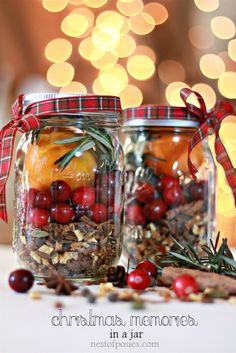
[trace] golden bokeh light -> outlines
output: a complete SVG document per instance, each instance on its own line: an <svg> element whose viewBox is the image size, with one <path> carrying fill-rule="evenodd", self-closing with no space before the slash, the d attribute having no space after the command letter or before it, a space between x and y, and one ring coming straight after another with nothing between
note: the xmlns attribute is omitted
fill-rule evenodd
<svg viewBox="0 0 236 353"><path fill-rule="evenodd" d="M228 53L230 58L234 61L236 61L236 39L232 39L234 40L229 41L228 46Z"/></svg>
<svg viewBox="0 0 236 353"><path fill-rule="evenodd" d="M70 56L72 52L72 45L68 40L61 38L57 38L49 42L45 48L45 56L49 61L54 62L62 62L67 60Z"/></svg>
<svg viewBox="0 0 236 353"><path fill-rule="evenodd" d="M99 50L97 47L95 47L91 39L91 37L87 37L80 42L78 50L80 55L87 60L91 61L100 59L104 54L104 51Z"/></svg>
<svg viewBox="0 0 236 353"><path fill-rule="evenodd" d="M212 87L204 83L197 83L199 84L195 84L192 88L192 90L196 91L201 94L204 99L205 103L207 108L211 108L215 105L216 101L216 94ZM196 105L198 105L197 99L196 99L193 94L188 101ZM192 102L191 100L192 98Z"/></svg>
<svg viewBox="0 0 236 353"><path fill-rule="evenodd" d="M67 85L63 87L59 90L59 93L72 93L85 94L87 93L87 89L86 89L85 85L84 85L80 82L76 81L72 81Z"/></svg>
<svg viewBox="0 0 236 353"><path fill-rule="evenodd" d="M133 37L129 35L123 35L125 36L121 36L118 44L114 50L112 52L114 55L120 58L124 58L130 56L134 51L136 47L136 43Z"/></svg>
<svg viewBox="0 0 236 353"><path fill-rule="evenodd" d="M173 106L185 106L180 96L180 90L183 88L189 88L189 87L186 83L178 81L176 81L171 83L167 86L165 94L166 96L166 98L169 104Z"/></svg>
<svg viewBox="0 0 236 353"><path fill-rule="evenodd" d="M107 95L112 94L109 91L105 90L102 86L100 82L99 77L97 77L94 81L92 87L93 93L99 95Z"/></svg>
<svg viewBox="0 0 236 353"><path fill-rule="evenodd" d="M135 107L141 105L143 100L143 95L141 91L137 86L131 85L127 85L125 89L121 91L119 95L121 100L121 104L123 109L130 107Z"/></svg>
<svg viewBox="0 0 236 353"><path fill-rule="evenodd" d="M69 1L70 0L42 0L42 5L47 11L54 12L59 12L61 11L68 5Z"/></svg>
<svg viewBox="0 0 236 353"><path fill-rule="evenodd" d="M222 59L224 61L226 70L224 71L236 71L236 62L232 60L229 56L227 51L223 51L218 54Z"/></svg>
<svg viewBox="0 0 236 353"><path fill-rule="evenodd" d="M88 7L97 8L104 6L107 2L109 0L83 0L84 4L86 4Z"/></svg>
<svg viewBox="0 0 236 353"><path fill-rule="evenodd" d="M235 26L233 21L227 17L223 16L216 16L218 17L214 17L211 21L211 29L214 35L219 38L222 39L228 39L232 38L235 34Z"/></svg>
<svg viewBox="0 0 236 353"><path fill-rule="evenodd" d="M72 5L80 5L84 3L84 0L69 0L69 3Z"/></svg>
<svg viewBox="0 0 236 353"><path fill-rule="evenodd" d="M100 70L106 70L112 68L117 63L118 59L119 58L110 52L105 52L103 56L101 58L94 60L91 61L91 64L96 68Z"/></svg>
<svg viewBox="0 0 236 353"><path fill-rule="evenodd" d="M168 12L165 6L159 3L155 2L151 2L144 5L144 11L152 16L155 21L155 25L159 25L163 23L167 20L168 16Z"/></svg>
<svg viewBox="0 0 236 353"><path fill-rule="evenodd" d="M214 38L212 32L206 27L201 25L197 25L190 28L188 33L189 39L192 45L197 48L200 49L206 49L211 47L214 43Z"/></svg>
<svg viewBox="0 0 236 353"><path fill-rule="evenodd" d="M111 94L117 95L118 94L127 86L128 82L128 75L124 67L118 64L112 68L108 70L100 71L99 74L99 80L100 84L105 90Z"/></svg>
<svg viewBox="0 0 236 353"><path fill-rule="evenodd" d="M225 118L221 124L220 133L220 135L224 143L227 143L232 144L231 148L235 149L236 145L236 138L235 140L236 134L236 116L232 115L230 115L226 118ZM234 146L235 144L235 148Z"/></svg>
<svg viewBox="0 0 236 353"><path fill-rule="evenodd" d="M219 213L226 217L235 217L236 215L236 209L234 203L234 198L232 192L228 186L228 190L219 193L217 203L217 209L218 213Z"/></svg>
<svg viewBox="0 0 236 353"><path fill-rule="evenodd" d="M120 31L124 24L124 16L120 15L118 12L114 11L105 11L98 15L98 16L96 19L96 24L98 28L102 31L110 33L116 33Z"/></svg>
<svg viewBox="0 0 236 353"><path fill-rule="evenodd" d="M185 77L185 70L182 64L174 60L166 60L162 62L161 62L158 67L158 74L160 78L163 83L168 84L174 81L184 81Z"/></svg>
<svg viewBox="0 0 236 353"><path fill-rule="evenodd" d="M130 17L129 20L129 25L131 30L136 34L141 35L145 35L151 32L155 27L155 21L151 15L145 12L142 12L138 14L138 15Z"/></svg>
<svg viewBox="0 0 236 353"><path fill-rule="evenodd" d="M114 49L115 49L119 42L120 37L119 32L112 30L101 30L97 27L95 27L92 32L91 39L92 37L92 42L97 49L104 51L110 51Z"/></svg>
<svg viewBox="0 0 236 353"><path fill-rule="evenodd" d="M142 0L137 0L127 1L125 2L121 0L116 1L116 5L119 11L123 14L127 16L134 16L141 12L143 9L143 4Z"/></svg>
<svg viewBox="0 0 236 353"><path fill-rule="evenodd" d="M49 68L47 72L47 79L50 84L56 87L62 87L68 85L72 80L74 76L74 69L72 65L66 62L61 62L63 63L58 63L52 64Z"/></svg>
<svg viewBox="0 0 236 353"><path fill-rule="evenodd" d="M225 71L220 77L218 81L218 88L221 94L225 97L231 99L235 99L236 97L236 72L229 71Z"/></svg>
<svg viewBox="0 0 236 353"><path fill-rule="evenodd" d="M83 15L78 13L72 13L70 14L64 18L61 24L61 30L67 35L71 37L78 37L82 35L87 31L89 24L88 18Z"/></svg>
<svg viewBox="0 0 236 353"><path fill-rule="evenodd" d="M92 11L89 9L85 7L81 7L77 8L71 11L71 13L75 13L85 17L87 19L88 23L88 28L92 26L94 21L94 17L95 17Z"/></svg>
<svg viewBox="0 0 236 353"><path fill-rule="evenodd" d="M134 50L134 55L144 55L148 57L149 57L155 64L157 59L155 51L150 47L146 45L137 45L135 51Z"/></svg>
<svg viewBox="0 0 236 353"><path fill-rule="evenodd" d="M202 11L207 12L211 12L216 10L219 6L219 0L194 0L196 6Z"/></svg>
<svg viewBox="0 0 236 353"><path fill-rule="evenodd" d="M154 74L155 70L155 65L152 59L149 57L145 55L132 55L128 60L127 65L127 69L130 75L134 78L138 80L144 80L148 79Z"/></svg>
<svg viewBox="0 0 236 353"><path fill-rule="evenodd" d="M216 79L220 77L224 72L225 70L225 66L224 62L218 55L212 54L206 54L202 56L200 60L200 69L203 74L207 77L211 79Z"/></svg>

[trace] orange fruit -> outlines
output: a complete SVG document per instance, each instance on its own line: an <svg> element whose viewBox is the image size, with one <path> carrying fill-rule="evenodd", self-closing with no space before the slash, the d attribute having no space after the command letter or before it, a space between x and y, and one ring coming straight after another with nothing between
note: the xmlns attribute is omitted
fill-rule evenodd
<svg viewBox="0 0 236 353"><path fill-rule="evenodd" d="M48 129L41 132L39 136L39 141L33 144L29 144L27 150L25 158L25 167L28 179L29 187L41 190L48 189L53 181L62 180L68 183L73 190L81 186L89 186L94 184L96 167L97 167L95 154L93 150L89 150L85 152L80 156L74 156L64 170L60 169L58 165L54 165L54 162L75 147L78 146L78 142L70 144L58 145L53 142L77 136L79 135L69 131L62 131L55 129Z"/></svg>
<svg viewBox="0 0 236 353"><path fill-rule="evenodd" d="M156 175L166 174L174 177L178 176L178 172L179 170L186 174L189 173L187 161L188 153L188 147L190 139L190 136L182 135L177 135L169 134L160 137L155 140L151 140L147 142L146 147L144 152L146 156L144 160L146 165L152 169ZM191 153L191 159L193 163L197 166L201 164L203 159L201 151L198 147ZM159 160L154 158L159 158L163 160Z"/></svg>

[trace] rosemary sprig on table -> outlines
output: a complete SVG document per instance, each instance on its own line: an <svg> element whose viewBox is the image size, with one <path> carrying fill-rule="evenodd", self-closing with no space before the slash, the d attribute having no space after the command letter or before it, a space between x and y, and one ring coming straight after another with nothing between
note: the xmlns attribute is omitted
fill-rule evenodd
<svg viewBox="0 0 236 353"><path fill-rule="evenodd" d="M64 169L76 155L84 152L94 148L99 162L99 169L106 167L106 165L111 165L114 161L115 157L114 153L114 149L110 135L106 131L105 129L100 129L89 127L83 131L84 135L56 141L54 143L59 145L64 144L69 144L78 142L78 146L75 147L55 161L54 164L58 164L58 168Z"/></svg>
<svg viewBox="0 0 236 353"><path fill-rule="evenodd" d="M222 239L222 244L218 247L220 233L218 233L215 243L210 240L210 245L205 244L203 245L199 245L201 252L200 256L193 247L189 245L185 246L181 245L177 240L173 238L174 243L177 251L171 251L167 254L161 257L156 255L155 260L158 269L161 271L163 267L168 266L173 266L182 267L201 270L230 276L236 279L236 262L227 244L227 239Z"/></svg>

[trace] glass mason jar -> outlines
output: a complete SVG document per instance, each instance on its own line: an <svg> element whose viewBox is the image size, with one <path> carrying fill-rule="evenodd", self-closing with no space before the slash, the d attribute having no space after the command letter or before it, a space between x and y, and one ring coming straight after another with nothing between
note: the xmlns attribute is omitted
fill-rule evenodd
<svg viewBox="0 0 236 353"><path fill-rule="evenodd" d="M123 114L124 122L123 131L125 135L125 155L127 172L126 179L125 219L124 234L124 255L130 258L131 262L135 265L142 260L149 257L154 259L156 255L161 256L175 248L174 238L180 243L184 245L188 244L199 250L198 244L202 241L208 241L214 233L215 223L215 165L206 139L202 143L197 145L191 153L191 160L197 168L197 181L190 175L188 164L188 150L191 138L199 123L195 117L191 117L185 108L173 107L168 107L148 106L126 109ZM163 111L171 115L168 120Z"/></svg>
<svg viewBox="0 0 236 353"><path fill-rule="evenodd" d="M108 267L114 265L118 262L122 248L122 237L124 173L124 162L123 151L117 137L116 131L120 123L120 102L118 97L96 96L81 96L85 105L94 97L97 105L93 105L93 112L81 111L67 115L58 113L40 118L43 123L42 129L24 134L17 148L15 167L15 191L14 246L20 265L30 270L38 277L44 277L54 270L67 278L96 280L103 277ZM26 95L23 102L24 110L30 104L48 99L66 98L73 96L78 99L78 95L40 94L36 95ZM106 109L110 103L112 108Z"/></svg>

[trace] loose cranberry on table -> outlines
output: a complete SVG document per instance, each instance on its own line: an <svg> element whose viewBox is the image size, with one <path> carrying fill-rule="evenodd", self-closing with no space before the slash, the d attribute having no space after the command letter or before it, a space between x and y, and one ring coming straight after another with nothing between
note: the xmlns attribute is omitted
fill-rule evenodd
<svg viewBox="0 0 236 353"><path fill-rule="evenodd" d="M126 212L126 218L129 223L136 225L141 225L146 223L145 217L143 212L143 208L139 205L138 204L134 204L129 206L128 205Z"/></svg>
<svg viewBox="0 0 236 353"><path fill-rule="evenodd" d="M148 273L141 270L137 269L129 273L128 277L127 278L127 283L132 289L139 290L143 290L147 288L150 284L151 280L150 281L150 276L147 274Z"/></svg>
<svg viewBox="0 0 236 353"><path fill-rule="evenodd" d="M83 186L78 188L73 192L72 196L72 200L74 204L86 207L91 206L95 203L95 188L93 187L85 187Z"/></svg>
<svg viewBox="0 0 236 353"><path fill-rule="evenodd" d="M165 203L169 206L176 206L180 205L184 203L184 197L183 190L178 186L174 186L170 187L167 187L164 191L163 195Z"/></svg>
<svg viewBox="0 0 236 353"><path fill-rule="evenodd" d="M156 184L157 190L163 191L167 188L175 186L179 186L179 180L171 176L167 175L162 175L164 176L160 176L157 182L157 186Z"/></svg>
<svg viewBox="0 0 236 353"><path fill-rule="evenodd" d="M162 199L156 199L145 205L144 210L144 214L147 220L154 221L158 219L162 218L165 213L167 209L167 207L165 203Z"/></svg>
<svg viewBox="0 0 236 353"><path fill-rule="evenodd" d="M37 228L41 228L45 226L49 223L50 214L48 210L37 208L32 208L31 210L30 208L27 218L27 222L31 224L32 224L33 227Z"/></svg>
<svg viewBox="0 0 236 353"><path fill-rule="evenodd" d="M102 204L97 204L99 203L92 205L90 209L91 211L91 219L96 223L101 223L106 221L108 217L108 211L107 207Z"/></svg>
<svg viewBox="0 0 236 353"><path fill-rule="evenodd" d="M180 298L182 298L186 297L190 294L193 293L197 294L199 290L198 285L194 277L191 276L187 274L183 274L183 275L176 277L174 281L173 280L172 288L177 296Z"/></svg>
<svg viewBox="0 0 236 353"><path fill-rule="evenodd" d="M35 207L39 208L50 209L52 201L51 193L48 191L40 191L36 194L35 199Z"/></svg>
<svg viewBox="0 0 236 353"><path fill-rule="evenodd" d="M14 291L22 293L26 292L32 287L34 282L34 278L33 274L29 271L24 269L19 269L10 273L8 281L9 285Z"/></svg>
<svg viewBox="0 0 236 353"><path fill-rule="evenodd" d="M51 209L51 218L56 222L62 224L66 224L72 222L75 215L73 208L68 204L66 203L57 203L59 204L55 204Z"/></svg>
<svg viewBox="0 0 236 353"><path fill-rule="evenodd" d="M148 275L155 278L157 275L157 269L156 265L152 262L148 260L145 260L141 262L136 266L136 269L141 270L148 273Z"/></svg>
<svg viewBox="0 0 236 353"><path fill-rule="evenodd" d="M134 191L134 195L137 200L142 203L147 202L153 199L155 192L155 188L151 185L147 183L138 183Z"/></svg>
<svg viewBox="0 0 236 353"><path fill-rule="evenodd" d="M54 201L62 202L66 201L70 198L71 194L71 189L69 185L64 181L60 180L57 180L52 183L50 188L52 197Z"/></svg>

